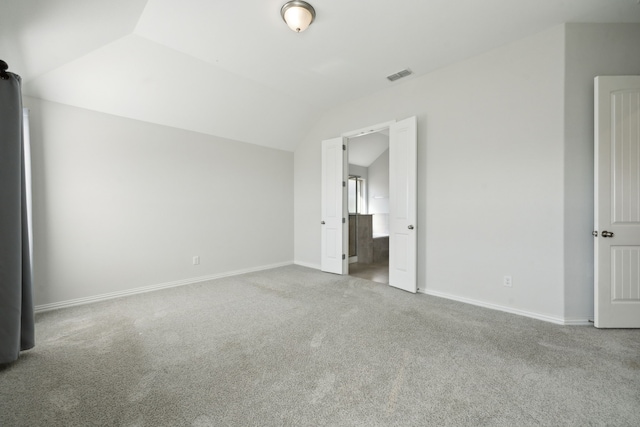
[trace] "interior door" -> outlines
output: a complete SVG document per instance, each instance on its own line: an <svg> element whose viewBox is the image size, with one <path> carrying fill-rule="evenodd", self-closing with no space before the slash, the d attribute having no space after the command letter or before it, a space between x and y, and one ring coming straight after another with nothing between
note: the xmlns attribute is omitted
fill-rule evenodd
<svg viewBox="0 0 640 427"><path fill-rule="evenodd" d="M640 76L618 76L614 77L596 77L595 82L595 222L594 323L597 328L640 328Z"/></svg>
<svg viewBox="0 0 640 427"><path fill-rule="evenodd" d="M322 170L321 207L322 211L321 220L321 271L339 274L347 274L348 260L346 256L348 241L348 233L346 233L347 203L347 193L344 178L347 172L346 138L340 137L322 141Z"/></svg>
<svg viewBox="0 0 640 427"><path fill-rule="evenodd" d="M390 126L389 151L390 218L389 223L389 285L414 293L417 291L417 222L417 121L415 116L395 123Z"/></svg>

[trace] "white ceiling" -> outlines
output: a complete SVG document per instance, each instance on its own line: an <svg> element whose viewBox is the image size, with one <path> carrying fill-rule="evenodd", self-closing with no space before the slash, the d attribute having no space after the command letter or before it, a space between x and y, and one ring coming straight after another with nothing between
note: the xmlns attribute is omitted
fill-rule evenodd
<svg viewBox="0 0 640 427"><path fill-rule="evenodd" d="M361 136L349 138L348 149L348 160L350 164L352 164L364 167L368 167L383 153L389 148L389 138L388 133L378 132Z"/></svg>
<svg viewBox="0 0 640 427"><path fill-rule="evenodd" d="M8 62L11 70L23 76L25 94L65 104L286 150L293 150L323 112L339 104L384 89L493 48L565 22L640 22L639 0L367 0L310 0L317 12L316 21L303 33L295 34L282 22L279 11L285 0L3 0L0 13L0 58ZM384 77L408 67L416 74L392 84Z"/></svg>

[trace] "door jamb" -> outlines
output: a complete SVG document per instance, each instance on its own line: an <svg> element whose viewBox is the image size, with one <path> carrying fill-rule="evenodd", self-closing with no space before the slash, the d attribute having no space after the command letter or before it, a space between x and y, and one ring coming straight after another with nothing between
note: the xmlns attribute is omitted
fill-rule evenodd
<svg viewBox="0 0 640 427"><path fill-rule="evenodd" d="M359 136L367 135L368 134L378 132L390 128L391 125L396 123L398 120L393 120L374 125L347 132L342 133L341 136L348 138Z"/></svg>

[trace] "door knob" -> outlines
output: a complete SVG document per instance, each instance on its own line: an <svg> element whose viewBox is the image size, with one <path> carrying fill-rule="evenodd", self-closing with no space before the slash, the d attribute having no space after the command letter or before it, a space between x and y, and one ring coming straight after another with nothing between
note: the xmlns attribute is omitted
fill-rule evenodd
<svg viewBox="0 0 640 427"><path fill-rule="evenodd" d="M414 228L414 226L413 225L409 225L408 228L409 230L413 230Z"/></svg>
<svg viewBox="0 0 640 427"><path fill-rule="evenodd" d="M614 233L612 232L606 231L606 230L601 233L602 237L606 238L609 237L614 237Z"/></svg>

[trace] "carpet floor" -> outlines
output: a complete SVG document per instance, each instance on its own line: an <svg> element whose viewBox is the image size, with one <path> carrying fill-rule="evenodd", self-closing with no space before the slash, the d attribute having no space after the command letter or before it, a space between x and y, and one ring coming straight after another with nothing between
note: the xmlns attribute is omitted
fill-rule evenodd
<svg viewBox="0 0 640 427"><path fill-rule="evenodd" d="M0 367L0 426L11 426L411 426L539 426L640 426L640 331L561 326L420 294L414 295L360 278L327 274L299 266L290 266L38 314L36 348L22 354L18 362Z"/></svg>
<svg viewBox="0 0 640 427"><path fill-rule="evenodd" d="M389 284L389 270L388 261L384 262L367 264L361 263L355 263L349 264L349 275L360 278L365 279L384 284Z"/></svg>

